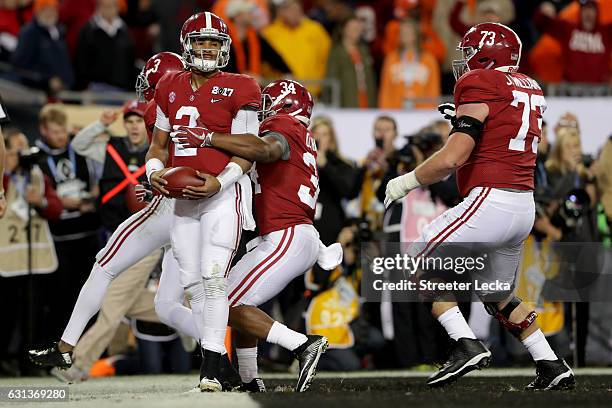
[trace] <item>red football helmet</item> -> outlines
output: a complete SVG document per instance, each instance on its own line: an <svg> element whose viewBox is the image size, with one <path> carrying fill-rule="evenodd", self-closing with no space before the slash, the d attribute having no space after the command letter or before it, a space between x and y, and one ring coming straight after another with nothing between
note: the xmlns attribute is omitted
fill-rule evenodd
<svg viewBox="0 0 612 408"><path fill-rule="evenodd" d="M464 36L458 47L462 54L463 59L453 61L453 73L457 79L470 70L477 69L495 69L507 72L513 72L517 70L521 56L522 43L517 34L511 29L503 24L495 23L481 23L471 28Z"/></svg>
<svg viewBox="0 0 612 408"><path fill-rule="evenodd" d="M157 83L165 73L175 71L182 71L185 67L184 62L180 56L171 52L161 52L151 57L145 65L137 78L136 85L136 90L139 100L144 101L149 101L153 99Z"/></svg>
<svg viewBox="0 0 612 408"><path fill-rule="evenodd" d="M203 72L209 72L216 69L225 67L229 63L231 39L226 23L219 17L213 13L209 12L201 12L193 15L188 19L184 23L181 30L180 39L183 51L183 58L188 66L195 70ZM194 50L192 42L196 39L205 39L205 38L217 40L221 42L221 46L219 50L215 49L203 49ZM216 58L213 60L206 58L205 53L210 53L216 51Z"/></svg>
<svg viewBox="0 0 612 408"><path fill-rule="evenodd" d="M279 113L284 113L293 116L306 126L309 126L314 102L312 97L308 90L297 81L283 79L274 81L267 85L262 91L262 108L260 112L260 117L262 120L267 117Z"/></svg>

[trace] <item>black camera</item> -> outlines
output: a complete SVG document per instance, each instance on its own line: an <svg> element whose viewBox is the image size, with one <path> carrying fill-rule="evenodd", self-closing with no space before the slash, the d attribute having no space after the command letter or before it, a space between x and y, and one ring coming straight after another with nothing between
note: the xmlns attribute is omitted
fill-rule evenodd
<svg viewBox="0 0 612 408"><path fill-rule="evenodd" d="M405 138L407 141L408 145L412 145L416 147L423 152L428 152L439 147L443 144L442 137L438 133L430 132L425 132L419 133L413 135L405 136Z"/></svg>
<svg viewBox="0 0 612 408"><path fill-rule="evenodd" d="M18 151L18 165L23 169L27 170L31 170L33 166L39 162L41 155L40 149L37 147L32 147L25 150Z"/></svg>

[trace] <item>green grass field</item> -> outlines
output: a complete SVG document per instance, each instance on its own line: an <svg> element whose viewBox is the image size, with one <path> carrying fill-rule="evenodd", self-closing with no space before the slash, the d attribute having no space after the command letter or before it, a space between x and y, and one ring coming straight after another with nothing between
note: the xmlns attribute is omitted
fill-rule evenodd
<svg viewBox="0 0 612 408"><path fill-rule="evenodd" d="M454 384L442 389L428 389L423 382L428 373L407 371L388 371L349 373L322 373L318 375L309 391L301 394L292 392L293 376L284 375L263 375L268 389L267 394L224 393L208 394L187 392L196 384L197 374L187 376L183 375L114 377L90 380L80 384L69 385L69 402L0 402L1 407L110 407L114 408L135 407L149 408L162 407L239 407L243 408L260 407L322 408L327 407L414 407L522 407L612 407L612 369L584 369L575 371L578 383L576 390L557 392L527 392L522 389L532 379L533 369L488 369L481 372L474 372ZM63 386L55 378L26 378L0 379L0 387L51 387Z"/></svg>

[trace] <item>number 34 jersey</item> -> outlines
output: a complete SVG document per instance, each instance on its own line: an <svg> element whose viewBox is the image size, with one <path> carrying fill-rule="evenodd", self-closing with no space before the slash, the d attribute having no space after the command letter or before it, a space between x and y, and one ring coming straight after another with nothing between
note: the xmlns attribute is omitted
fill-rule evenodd
<svg viewBox="0 0 612 408"><path fill-rule="evenodd" d="M274 231L285 229L292 226L302 224L312 224L319 191L319 180L316 161L316 145L307 127L290 115L279 113L264 120L261 124L259 133L261 137L275 133L282 135L287 142L289 148L288 155L277 161L270 163L257 163L255 167L251 172L251 177L254 184L256 215L260 235L264 235Z"/></svg>
<svg viewBox="0 0 612 408"><path fill-rule="evenodd" d="M541 88L536 81L521 73L510 73L494 70L485 70L480 69L470 71L462 76L456 84L454 94L456 106L473 103L486 103L490 110L481 136L466 163L457 170L457 183L462 196L466 197L473 188L478 186L522 190L534 190L534 169L537 151L537 145L541 136L542 117L546 104Z"/></svg>
<svg viewBox="0 0 612 408"><path fill-rule="evenodd" d="M155 95L155 102L157 106L157 117L156 126L165 131L170 132L181 126L198 127L205 127L212 131L222 133L232 133L232 121L240 109L258 109L261 101L261 91L256 81L249 76L218 71L196 90L192 89L190 71L178 71L165 74L157 85ZM168 147L169 151L170 165L174 167L185 166L216 176L225 168L231 158L228 153L212 148L196 148L178 149L171 140Z"/></svg>

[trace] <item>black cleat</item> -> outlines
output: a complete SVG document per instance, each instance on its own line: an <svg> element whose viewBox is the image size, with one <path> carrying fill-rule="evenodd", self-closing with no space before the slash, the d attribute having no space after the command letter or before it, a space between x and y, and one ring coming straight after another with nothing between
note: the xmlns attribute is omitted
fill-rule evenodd
<svg viewBox="0 0 612 408"><path fill-rule="evenodd" d="M316 369L321 356L326 350L329 344L327 338L319 335L308 335L306 342L292 352L299 363L299 374L296 389L297 392L303 392L308 389L316 373Z"/></svg>
<svg viewBox="0 0 612 408"><path fill-rule="evenodd" d="M67 352L63 353L59 351L57 343L54 343L52 346L46 349L38 349L29 350L28 354L30 361L37 365L45 367L56 367L60 369L69 369L72 365L71 353Z"/></svg>
<svg viewBox="0 0 612 408"><path fill-rule="evenodd" d="M553 361L545 360L536 361L536 378L524 388L527 390L570 390L575 388L575 378L571 369L563 359L558 359Z"/></svg>
<svg viewBox="0 0 612 408"><path fill-rule="evenodd" d="M455 343L446 362L438 372L429 377L426 383L429 386L442 386L452 382L469 372L475 369L480 369L488 366L491 357L491 353L479 340L466 338L459 338Z"/></svg>
<svg viewBox="0 0 612 408"><path fill-rule="evenodd" d="M230 360L228 354L224 354L226 355L221 356L220 365L220 375L218 379L222 385L224 391L232 391L242 386L243 384L241 379L238 373L235 369Z"/></svg>
<svg viewBox="0 0 612 408"><path fill-rule="evenodd" d="M248 383L242 383L237 389L237 391L243 392L260 393L264 393L266 392L266 388L264 383L262 379L260 378L255 378Z"/></svg>

